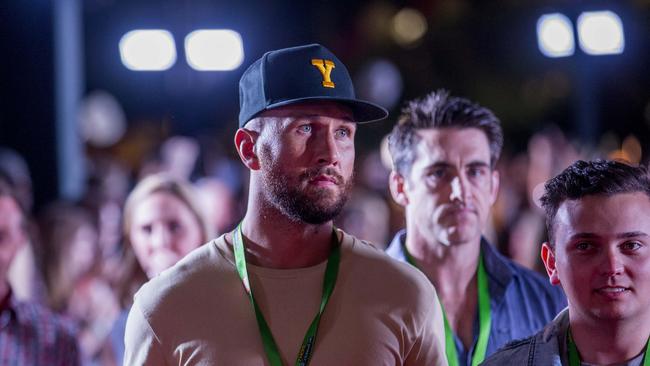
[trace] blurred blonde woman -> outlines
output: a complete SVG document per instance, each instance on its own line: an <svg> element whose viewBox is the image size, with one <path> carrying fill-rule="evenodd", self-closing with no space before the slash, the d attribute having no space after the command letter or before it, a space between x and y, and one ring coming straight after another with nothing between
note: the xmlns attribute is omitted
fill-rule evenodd
<svg viewBox="0 0 650 366"><path fill-rule="evenodd" d="M176 179L164 174L156 174L147 177L137 184L126 200L124 208L123 225L123 233L125 248L125 270L120 291L121 302L123 309L113 329L111 336L111 342L117 364L122 364L124 348L124 333L128 311L132 303L133 295L143 283L176 263L191 251L209 240L212 236L192 187L189 183Z"/></svg>

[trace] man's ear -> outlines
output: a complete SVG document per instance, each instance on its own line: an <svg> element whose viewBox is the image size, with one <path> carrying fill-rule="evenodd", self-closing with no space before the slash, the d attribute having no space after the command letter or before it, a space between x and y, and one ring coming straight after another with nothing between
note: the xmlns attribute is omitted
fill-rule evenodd
<svg viewBox="0 0 650 366"><path fill-rule="evenodd" d="M543 260L549 279L550 283L554 285L560 285L560 280L557 271L555 255L553 250L548 242L544 242L542 245L541 252L542 262Z"/></svg>
<svg viewBox="0 0 650 366"><path fill-rule="evenodd" d="M239 128L235 133L234 142L238 153L243 163L251 170L259 170L260 168L259 160L255 151L255 144L259 136L258 132L243 128Z"/></svg>
<svg viewBox="0 0 650 366"><path fill-rule="evenodd" d="M408 197L405 191L405 178L399 173L393 170L390 174L389 179L389 186L391 194L394 200L400 205L404 207L409 203Z"/></svg>
<svg viewBox="0 0 650 366"><path fill-rule="evenodd" d="M498 196L498 192L500 183L500 175L498 170L494 169L491 174L491 202L492 206L495 203Z"/></svg>

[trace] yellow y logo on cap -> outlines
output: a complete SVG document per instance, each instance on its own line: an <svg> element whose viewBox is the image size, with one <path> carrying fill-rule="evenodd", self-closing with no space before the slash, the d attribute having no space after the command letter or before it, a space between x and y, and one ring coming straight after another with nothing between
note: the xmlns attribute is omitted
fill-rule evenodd
<svg viewBox="0 0 650 366"><path fill-rule="evenodd" d="M322 75L323 79L322 83L323 87L331 88L335 88L335 84L331 80L331 72L335 65L332 61L328 60L318 59L312 59L311 64L316 67Z"/></svg>

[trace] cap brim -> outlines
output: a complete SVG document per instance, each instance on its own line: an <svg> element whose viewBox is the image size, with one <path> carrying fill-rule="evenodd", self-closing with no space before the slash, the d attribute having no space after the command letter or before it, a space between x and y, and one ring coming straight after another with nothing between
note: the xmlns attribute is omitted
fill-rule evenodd
<svg viewBox="0 0 650 366"><path fill-rule="evenodd" d="M388 117L388 111L384 108L373 103L361 100L335 97L319 96L315 97L309 97L293 99L271 104L267 106L264 110L257 113L256 115L264 111L284 106L311 101L328 101L339 102L348 106L351 108L356 123L362 124L380 121Z"/></svg>

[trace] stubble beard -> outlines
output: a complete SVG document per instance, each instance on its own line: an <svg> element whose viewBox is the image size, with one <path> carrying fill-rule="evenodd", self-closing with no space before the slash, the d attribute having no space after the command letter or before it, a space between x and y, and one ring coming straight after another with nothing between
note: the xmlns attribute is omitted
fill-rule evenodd
<svg viewBox="0 0 650 366"><path fill-rule="evenodd" d="M347 201L353 185L353 176L346 180L330 168L314 168L304 172L294 179L283 172L279 162L268 162L262 165L268 167L262 175L266 200L292 220L314 225L320 225L332 220L339 215ZM308 187L302 190L303 183L320 174L327 174L336 178L338 190L316 187Z"/></svg>

